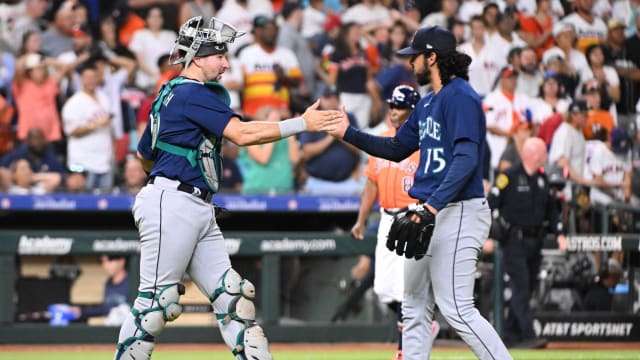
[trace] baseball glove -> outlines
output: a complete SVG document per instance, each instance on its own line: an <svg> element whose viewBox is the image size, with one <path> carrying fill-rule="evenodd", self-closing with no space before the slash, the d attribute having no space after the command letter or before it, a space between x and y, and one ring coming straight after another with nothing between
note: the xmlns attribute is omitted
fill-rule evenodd
<svg viewBox="0 0 640 360"><path fill-rule="evenodd" d="M435 215L421 205L409 207L408 211L399 213L395 215L393 223L388 234L386 246L389 250L394 251L400 256L404 255L407 259L414 258L418 260L426 255L435 224Z"/></svg>

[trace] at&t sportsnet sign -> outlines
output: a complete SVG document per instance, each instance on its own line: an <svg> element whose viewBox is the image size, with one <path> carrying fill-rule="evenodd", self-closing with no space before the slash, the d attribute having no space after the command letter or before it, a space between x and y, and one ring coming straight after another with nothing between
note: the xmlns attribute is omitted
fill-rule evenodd
<svg viewBox="0 0 640 360"><path fill-rule="evenodd" d="M534 322L534 328L537 336L546 338L551 341L636 341L640 340L640 317L630 315L601 313L586 313L559 315L548 314L537 316Z"/></svg>

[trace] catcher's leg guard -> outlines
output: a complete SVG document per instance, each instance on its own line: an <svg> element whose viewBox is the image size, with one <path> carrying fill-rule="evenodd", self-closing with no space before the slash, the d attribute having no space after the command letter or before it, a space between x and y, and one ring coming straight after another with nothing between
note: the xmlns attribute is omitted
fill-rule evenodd
<svg viewBox="0 0 640 360"><path fill-rule="evenodd" d="M216 312L216 318L220 323L224 337L224 327L234 322L241 324L241 326L235 334L235 344L232 348L232 353L240 360L271 360L273 359L269 351L269 344L262 328L255 323L255 307L253 301L255 297L255 286L249 281L243 278L234 270L230 268L223 275L220 287L216 289L210 299L211 303L216 307L221 307L215 305L221 305L227 309L226 312Z"/></svg>
<svg viewBox="0 0 640 360"><path fill-rule="evenodd" d="M141 332L140 336L130 337L118 344L115 360L149 360L153 350L155 337L161 333L165 326L167 321L174 321L182 312L182 306L178 303L179 297L185 293L185 287L179 283L164 287L154 296L153 292L140 292L137 296L152 300L152 307L141 311L133 307L131 312L135 318L135 325Z"/></svg>

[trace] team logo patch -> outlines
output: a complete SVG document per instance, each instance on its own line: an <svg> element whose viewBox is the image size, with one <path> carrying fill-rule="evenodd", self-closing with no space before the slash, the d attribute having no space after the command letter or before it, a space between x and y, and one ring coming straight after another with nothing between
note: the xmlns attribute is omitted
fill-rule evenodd
<svg viewBox="0 0 640 360"><path fill-rule="evenodd" d="M509 180L507 176L504 174L500 174L496 179L496 186L501 190L505 188L509 184Z"/></svg>

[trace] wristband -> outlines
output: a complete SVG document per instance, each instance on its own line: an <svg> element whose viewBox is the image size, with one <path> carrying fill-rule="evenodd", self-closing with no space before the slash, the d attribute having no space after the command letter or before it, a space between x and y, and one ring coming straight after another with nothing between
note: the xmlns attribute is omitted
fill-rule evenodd
<svg viewBox="0 0 640 360"><path fill-rule="evenodd" d="M301 133L306 131L306 124L302 116L285 120L278 123L279 129L281 134L281 138L284 138Z"/></svg>

